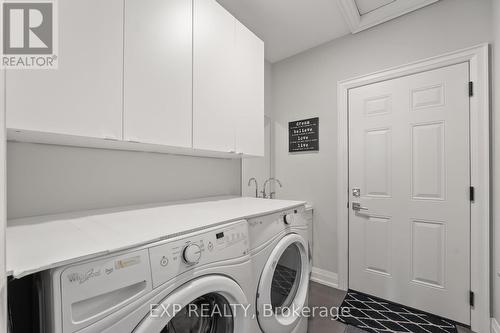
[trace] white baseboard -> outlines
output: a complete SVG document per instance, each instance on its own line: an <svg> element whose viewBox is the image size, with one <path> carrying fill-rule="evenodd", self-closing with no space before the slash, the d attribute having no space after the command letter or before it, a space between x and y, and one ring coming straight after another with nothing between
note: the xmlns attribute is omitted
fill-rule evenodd
<svg viewBox="0 0 500 333"><path fill-rule="evenodd" d="M315 267L312 268L311 280L318 283L331 287L336 288L338 288L338 276L336 273L325 270Z"/></svg>
<svg viewBox="0 0 500 333"><path fill-rule="evenodd" d="M495 318L491 318L491 333L500 333L500 325L496 319Z"/></svg>

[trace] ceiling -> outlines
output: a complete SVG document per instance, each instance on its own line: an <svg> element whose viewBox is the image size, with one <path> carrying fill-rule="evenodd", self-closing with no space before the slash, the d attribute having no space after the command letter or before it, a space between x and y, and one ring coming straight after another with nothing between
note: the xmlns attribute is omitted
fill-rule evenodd
<svg viewBox="0 0 500 333"><path fill-rule="evenodd" d="M266 59L271 62L276 62L306 50L351 33L355 33L435 2L439 0L313 0L314 5L308 0L216 0L224 7L262 39L266 46Z"/></svg>
<svg viewBox="0 0 500 333"><path fill-rule="evenodd" d="M266 45L266 59L271 62L275 62L350 33L349 28L343 17L336 0L314 0L314 7L309 0L216 0L263 40Z"/></svg>

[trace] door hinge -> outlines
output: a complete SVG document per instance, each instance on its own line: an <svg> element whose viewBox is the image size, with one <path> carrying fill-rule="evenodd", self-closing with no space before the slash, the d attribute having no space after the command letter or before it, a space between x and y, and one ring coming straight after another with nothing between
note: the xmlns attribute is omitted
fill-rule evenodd
<svg viewBox="0 0 500 333"><path fill-rule="evenodd" d="M473 307L474 307L475 295L473 291L470 291L469 298L470 306Z"/></svg>
<svg viewBox="0 0 500 333"><path fill-rule="evenodd" d="M470 201L473 202L475 201L475 188L472 186L471 186L469 191Z"/></svg>
<svg viewBox="0 0 500 333"><path fill-rule="evenodd" d="M469 84L469 95L470 97L474 96L474 85L472 81L470 81Z"/></svg>

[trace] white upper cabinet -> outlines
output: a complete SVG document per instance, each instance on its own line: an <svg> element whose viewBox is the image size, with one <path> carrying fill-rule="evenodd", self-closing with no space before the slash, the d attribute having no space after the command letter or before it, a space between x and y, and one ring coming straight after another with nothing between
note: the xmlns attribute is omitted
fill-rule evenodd
<svg viewBox="0 0 500 333"><path fill-rule="evenodd" d="M10 139L23 141L105 148L168 152L195 155L232 157L237 155L252 156L264 156L264 43L214 0L66 0L58 2L59 41L58 70L9 70L6 74L7 125Z"/></svg>
<svg viewBox="0 0 500 333"><path fill-rule="evenodd" d="M194 41L193 144L194 148L216 151L230 152L246 155L264 156L264 43L237 20L214 0L194 0Z"/></svg>
<svg viewBox="0 0 500 333"><path fill-rule="evenodd" d="M194 26L193 117L193 148L225 152L235 152L235 130L233 118L234 108L234 77L235 31L235 18L214 0L194 0Z"/></svg>
<svg viewBox="0 0 500 333"><path fill-rule="evenodd" d="M7 127L16 129L75 135L88 137L122 139L122 90L123 48L123 0L58 0L59 30L59 67L54 70L9 70L7 74L6 95Z"/></svg>
<svg viewBox="0 0 500 333"><path fill-rule="evenodd" d="M185 0L125 0L125 34L124 57L124 139L126 140L180 147L192 147L192 2Z"/></svg>
<svg viewBox="0 0 500 333"><path fill-rule="evenodd" d="M235 106L234 110L236 131L235 132L236 151L247 155L260 156L264 156L264 49L264 43L241 23L236 20L236 49L235 60L236 66L234 70L235 76Z"/></svg>

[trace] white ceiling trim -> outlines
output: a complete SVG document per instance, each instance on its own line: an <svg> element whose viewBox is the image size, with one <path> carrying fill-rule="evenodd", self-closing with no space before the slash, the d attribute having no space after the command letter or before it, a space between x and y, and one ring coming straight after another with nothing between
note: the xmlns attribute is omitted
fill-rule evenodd
<svg viewBox="0 0 500 333"><path fill-rule="evenodd" d="M338 0L339 5L342 13L343 14L350 29L353 34L367 29L411 12L439 1L440 0L399 0L381 7L371 12L361 15L357 6L355 0Z"/></svg>

